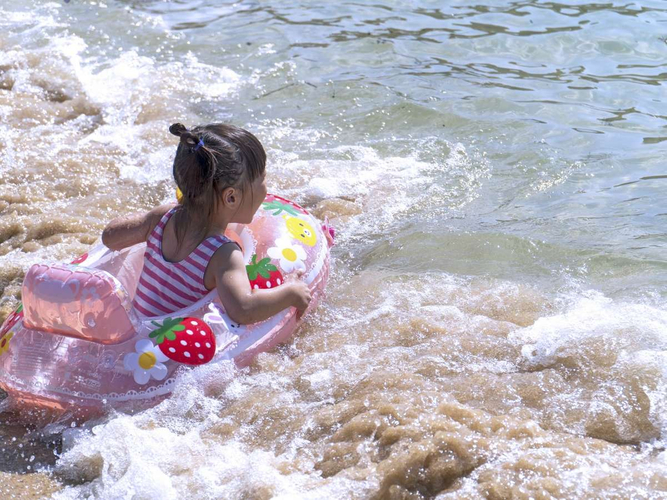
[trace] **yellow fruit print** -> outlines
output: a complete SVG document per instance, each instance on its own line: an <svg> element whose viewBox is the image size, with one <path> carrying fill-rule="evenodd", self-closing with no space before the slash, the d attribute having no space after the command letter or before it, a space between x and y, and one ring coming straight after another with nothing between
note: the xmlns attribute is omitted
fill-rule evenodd
<svg viewBox="0 0 667 500"><path fill-rule="evenodd" d="M303 220L293 217L285 217L286 223L289 233L296 239L311 247L315 245L317 240L316 234L312 226Z"/></svg>

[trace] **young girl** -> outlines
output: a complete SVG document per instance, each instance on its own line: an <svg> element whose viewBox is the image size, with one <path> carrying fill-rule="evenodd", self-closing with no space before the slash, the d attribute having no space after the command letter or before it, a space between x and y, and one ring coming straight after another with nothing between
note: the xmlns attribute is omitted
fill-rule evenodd
<svg viewBox="0 0 667 500"><path fill-rule="evenodd" d="M134 302L135 309L145 316L157 316L172 313L197 301L215 287L226 312L233 321L243 324L265 320L291 305L303 313L311 299L309 288L295 275L288 276L283 285L272 289L251 290L240 248L223 234L229 222L250 223L266 195L265 174L266 153L258 139L248 131L231 125L217 124L196 127L189 131L179 122L169 128L169 132L181 138L173 164L174 179L183 196L181 204L162 205L146 213L118 218L108 224L102 235L102 242L112 250L118 250L143 242L147 242L143 268Z"/></svg>

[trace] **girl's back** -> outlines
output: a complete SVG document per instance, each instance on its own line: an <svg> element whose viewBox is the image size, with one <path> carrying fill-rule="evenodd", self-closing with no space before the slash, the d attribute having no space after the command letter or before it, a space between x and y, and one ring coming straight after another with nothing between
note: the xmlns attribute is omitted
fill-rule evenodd
<svg viewBox="0 0 667 500"><path fill-rule="evenodd" d="M208 236L188 254L181 258L184 251L177 245L174 215L179 207L175 207L165 213L148 237L146 250L144 256L144 267L139 282L133 306L144 316L161 316L188 307L210 292L206 285L206 271L212 257L221 246L232 241L222 235Z"/></svg>

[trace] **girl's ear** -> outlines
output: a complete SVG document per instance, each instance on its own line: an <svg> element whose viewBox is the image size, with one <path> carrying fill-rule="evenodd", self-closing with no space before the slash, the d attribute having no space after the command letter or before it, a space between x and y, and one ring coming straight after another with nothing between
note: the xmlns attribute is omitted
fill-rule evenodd
<svg viewBox="0 0 667 500"><path fill-rule="evenodd" d="M222 200L225 207L229 208L234 209L238 208L241 200L240 191L233 187L228 187L223 190L222 196Z"/></svg>

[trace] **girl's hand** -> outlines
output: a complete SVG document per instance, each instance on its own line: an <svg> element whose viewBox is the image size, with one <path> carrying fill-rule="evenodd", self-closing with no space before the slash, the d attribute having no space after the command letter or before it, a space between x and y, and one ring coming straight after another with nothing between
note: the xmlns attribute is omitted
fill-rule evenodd
<svg viewBox="0 0 667 500"><path fill-rule="evenodd" d="M289 274L285 281L285 286L289 287L292 295L292 305L302 314L307 308L312 298L310 290L307 284L302 281L303 271L299 271Z"/></svg>

